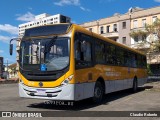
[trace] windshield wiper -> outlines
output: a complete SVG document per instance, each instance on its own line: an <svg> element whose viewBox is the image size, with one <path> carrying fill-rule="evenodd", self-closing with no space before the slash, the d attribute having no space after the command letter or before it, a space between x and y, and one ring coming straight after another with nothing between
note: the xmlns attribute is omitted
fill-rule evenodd
<svg viewBox="0 0 160 120"><path fill-rule="evenodd" d="M44 53L45 53L49 51L50 51L51 47L51 45L52 47L55 41L56 38L57 40L57 36L54 36L49 42L46 46L46 43L45 46L44 50L45 48Z"/></svg>

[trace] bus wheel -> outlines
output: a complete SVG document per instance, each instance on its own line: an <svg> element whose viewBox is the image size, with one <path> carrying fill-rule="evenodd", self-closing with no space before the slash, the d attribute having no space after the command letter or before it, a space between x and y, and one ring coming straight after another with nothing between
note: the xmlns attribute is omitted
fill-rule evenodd
<svg viewBox="0 0 160 120"><path fill-rule="evenodd" d="M132 91L133 93L137 92L138 87L137 78L134 78L133 83Z"/></svg>
<svg viewBox="0 0 160 120"><path fill-rule="evenodd" d="M99 81L97 81L95 85L93 98L92 98L94 103L101 103L103 99L104 91L104 89L102 83Z"/></svg>

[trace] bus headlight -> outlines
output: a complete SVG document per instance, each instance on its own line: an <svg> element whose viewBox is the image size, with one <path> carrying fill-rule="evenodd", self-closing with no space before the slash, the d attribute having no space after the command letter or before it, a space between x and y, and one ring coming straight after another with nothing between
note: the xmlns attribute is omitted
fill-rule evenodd
<svg viewBox="0 0 160 120"><path fill-rule="evenodd" d="M62 85L66 85L72 80L73 76L72 74L71 76L70 76L64 80L61 84Z"/></svg>

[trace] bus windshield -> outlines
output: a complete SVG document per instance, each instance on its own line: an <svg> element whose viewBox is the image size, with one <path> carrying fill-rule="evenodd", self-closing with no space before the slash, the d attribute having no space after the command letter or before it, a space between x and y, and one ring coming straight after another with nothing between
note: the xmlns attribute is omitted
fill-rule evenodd
<svg viewBox="0 0 160 120"><path fill-rule="evenodd" d="M69 64L69 53L70 39L66 37L59 37L55 36L52 38L35 38L27 40L27 39L22 40L20 50L20 66L23 70L27 70L31 71L35 70L44 71L52 71L61 70L68 66Z"/></svg>

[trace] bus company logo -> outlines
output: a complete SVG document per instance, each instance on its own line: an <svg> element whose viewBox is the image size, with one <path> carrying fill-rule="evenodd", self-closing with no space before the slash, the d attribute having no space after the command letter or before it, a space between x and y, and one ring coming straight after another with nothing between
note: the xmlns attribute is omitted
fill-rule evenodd
<svg viewBox="0 0 160 120"><path fill-rule="evenodd" d="M39 86L42 87L43 85L43 83L41 82L39 82Z"/></svg>
<svg viewBox="0 0 160 120"><path fill-rule="evenodd" d="M2 112L2 117L11 117L11 112Z"/></svg>

